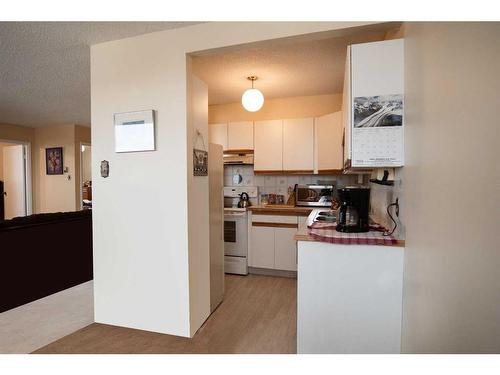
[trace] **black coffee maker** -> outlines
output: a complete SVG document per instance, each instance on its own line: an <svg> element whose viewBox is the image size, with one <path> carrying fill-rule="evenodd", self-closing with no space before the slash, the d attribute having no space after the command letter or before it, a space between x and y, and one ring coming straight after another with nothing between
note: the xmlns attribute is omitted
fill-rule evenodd
<svg viewBox="0 0 500 375"><path fill-rule="evenodd" d="M368 187L358 186L349 186L337 190L339 200L341 204L338 210L336 230L340 232L356 233L359 232L368 232L369 230L368 218L369 213L370 190Z"/></svg>

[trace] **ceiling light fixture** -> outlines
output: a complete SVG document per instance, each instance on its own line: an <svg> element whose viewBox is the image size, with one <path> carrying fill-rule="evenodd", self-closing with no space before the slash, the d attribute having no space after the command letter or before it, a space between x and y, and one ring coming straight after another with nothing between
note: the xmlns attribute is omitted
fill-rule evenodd
<svg viewBox="0 0 500 375"><path fill-rule="evenodd" d="M241 101L243 106L247 111L251 112L255 112L259 111L262 107L264 103L264 97L261 91L254 88L254 82L259 78L256 76L250 76L246 78L252 82L252 88L247 90L243 93Z"/></svg>

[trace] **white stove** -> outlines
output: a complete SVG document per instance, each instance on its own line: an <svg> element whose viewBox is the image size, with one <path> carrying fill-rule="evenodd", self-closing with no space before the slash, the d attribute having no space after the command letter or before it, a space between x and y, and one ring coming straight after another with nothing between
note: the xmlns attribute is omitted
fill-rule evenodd
<svg viewBox="0 0 500 375"><path fill-rule="evenodd" d="M257 198L258 189L255 187L224 187L224 246L225 260L224 265L226 273L245 275L248 274L248 264L247 260L248 254L248 214L246 208L238 208L237 205L241 194L244 192L248 194L250 198Z"/></svg>
<svg viewBox="0 0 500 375"><path fill-rule="evenodd" d="M243 193L247 193L250 198L258 198L258 187L224 187L223 192L224 190L224 208L237 208L237 205L240 199L240 195Z"/></svg>

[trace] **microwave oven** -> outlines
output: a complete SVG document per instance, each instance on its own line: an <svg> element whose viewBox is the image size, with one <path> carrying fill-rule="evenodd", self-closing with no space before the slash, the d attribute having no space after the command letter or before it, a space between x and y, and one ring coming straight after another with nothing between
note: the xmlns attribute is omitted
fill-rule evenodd
<svg viewBox="0 0 500 375"><path fill-rule="evenodd" d="M308 185L296 185L295 191L296 205L297 206L329 207L333 204L332 203L334 192L334 185L318 185L310 184Z"/></svg>

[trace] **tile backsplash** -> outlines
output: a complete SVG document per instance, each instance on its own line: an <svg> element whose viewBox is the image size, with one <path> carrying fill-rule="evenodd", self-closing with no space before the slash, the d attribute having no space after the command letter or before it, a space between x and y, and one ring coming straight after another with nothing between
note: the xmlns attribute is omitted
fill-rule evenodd
<svg viewBox="0 0 500 375"><path fill-rule="evenodd" d="M226 165L224 168L224 186L254 186L258 187L259 199L251 199L253 205L260 204L260 194L275 194L284 195L286 201L288 198L288 188L293 187L297 184L307 184L323 182L333 183L336 188L355 183L358 176L350 175L255 175L254 170L252 165ZM239 180L238 175L242 177L240 183Z"/></svg>
<svg viewBox="0 0 500 375"><path fill-rule="evenodd" d="M405 227L403 222L401 219L402 205L404 201L402 198L401 179L396 178L394 186L386 186L370 183L370 216L377 222L389 230L393 230L394 224L387 213L387 207L397 199L399 199L400 213L400 217L396 216L394 207L390 209L393 217L397 224L397 226L393 234L396 238L405 239Z"/></svg>
<svg viewBox="0 0 500 375"><path fill-rule="evenodd" d="M336 188L357 183L357 175L255 175L253 165L226 165L224 168L224 186L257 186L259 197L251 200L252 205L260 204L260 194L278 194L285 196L285 203L288 198L288 187L293 187L297 184L306 184L326 182L334 184ZM401 181L401 177L397 174L395 186L384 186L370 183L370 214L375 220L390 230L394 225L387 214L387 206L399 197L400 209L402 213L403 207ZM395 217L398 225L395 235L400 238L404 238L405 228L400 216L399 218ZM240 181L234 178L234 175L242 177ZM365 183L367 183L367 177L365 177Z"/></svg>

